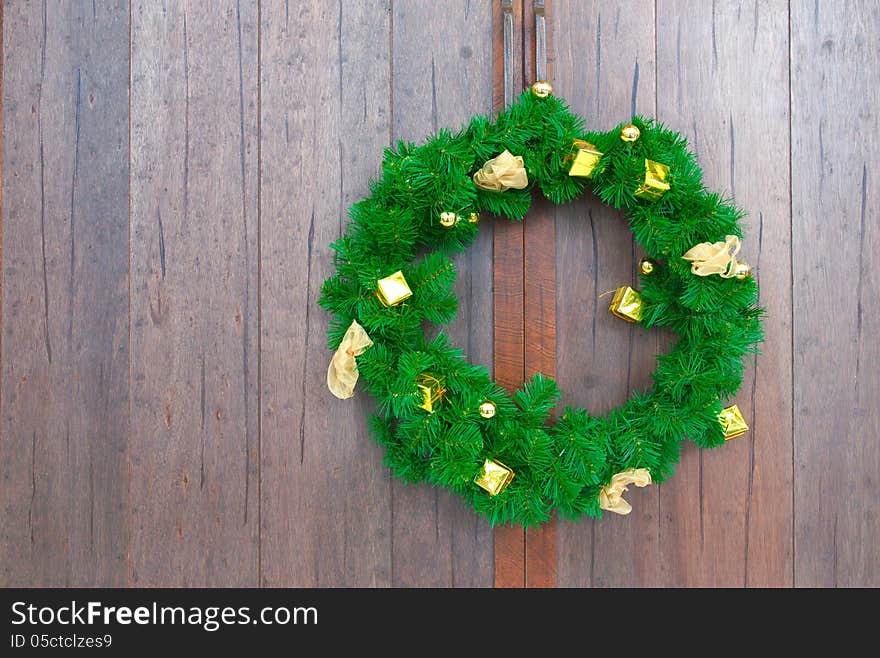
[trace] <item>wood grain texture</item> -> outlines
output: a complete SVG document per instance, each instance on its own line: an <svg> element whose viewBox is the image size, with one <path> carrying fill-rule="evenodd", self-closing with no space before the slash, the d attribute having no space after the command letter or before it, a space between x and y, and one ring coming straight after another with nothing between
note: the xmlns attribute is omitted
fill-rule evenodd
<svg viewBox="0 0 880 658"><path fill-rule="evenodd" d="M348 207L368 192L367 183L379 171L382 149L389 144L391 120L390 87L390 7L381 3L262 3L261 94L261 165L262 387L262 584L266 586L388 586L392 584L390 475L381 465L381 451L369 438L365 420L372 403L364 393L343 402L332 397L326 388L328 314L317 306L321 284L333 271L331 243L343 233Z"/></svg>
<svg viewBox="0 0 880 658"><path fill-rule="evenodd" d="M525 376L524 281L524 224L495 218L494 227L493 254L494 360L494 379L511 392L521 386ZM525 533L519 526L499 526L494 530L494 583L496 587L525 587ZM493 1L493 108L496 112L504 107L504 60L503 55L504 19L500 1ZM513 74L518 93L525 82L522 72L523 58L523 0L515 0L512 4L514 25L513 56L508 65L514 68Z"/></svg>
<svg viewBox="0 0 880 658"><path fill-rule="evenodd" d="M371 400L330 401L324 385L326 315L315 304L349 205L364 195L392 138L422 140L436 128L452 126L502 103L500 3L406 1L323 3L111 0L61 3L46 0L0 4L0 124L0 247L0 586L247 585L392 586L551 585L553 533L489 528L447 494L393 484L363 421ZM636 112L658 117L690 138L712 189L728 192L749 213L743 255L757 271L768 337L736 400L753 430L714 452L686 445L678 472L666 485L631 491L632 515L555 526L559 586L880 586L878 360L878 188L872 176L877 146L879 9L869 2L580 2L548 1L553 86L592 127L608 129ZM473 361L494 366L497 380L515 389L529 373L553 368L553 310L564 402L606 412L644 384L669 337L623 324L608 314L604 292L634 280L638 253L621 216L588 199L550 212L539 202L523 225L484 217L478 242L457 261L460 313L450 333ZM515 0L517 81L530 82L529 0ZM555 269L544 250L555 231Z"/></svg>
<svg viewBox="0 0 880 658"><path fill-rule="evenodd" d="M753 431L743 440L708 453L686 443L677 475L667 484L634 494L634 512L624 519L607 516L587 533L585 526L568 526L560 550L573 583L586 585L649 586L787 585L791 583L791 507L788 495L791 479L790 334L788 285L790 229L784 191L787 187L787 48L785 7L730 6L693 11L684 5L659 3L657 10L656 54L652 52L654 20L648 12L639 17L614 11L604 3L594 22L598 112L610 97L616 98L619 115L601 124L604 129L634 112L660 115L667 124L689 136L701 159L709 188L725 190L754 215L747 224L745 256L754 264L762 285L762 301L768 308L766 358L747 376L737 400ZM602 360L612 381L626 376L619 388L626 393L648 385L655 354L668 348L666 335L633 329L628 346L611 344L610 355ZM638 62L601 59L603 35L619 44L622 31ZM633 254L622 282L635 281L637 254ZM608 276L602 260L604 240L595 245L599 263L598 279ZM593 286L593 293L621 285L619 280ZM599 227L596 208L590 208L594 229ZM588 548L592 557L587 565L579 558ZM611 87L608 98L601 92L605 83ZM746 70L738 62L755 60ZM768 117L778 126L768 131ZM759 160L745 154L764 153ZM623 395L609 403L621 404Z"/></svg>
<svg viewBox="0 0 880 658"><path fill-rule="evenodd" d="M404 139L419 142L442 127L457 128L475 114L492 112L492 90L486 83L492 76L492 14L488 4L457 0L444 3L441 12L434 1L392 3L393 81L393 140ZM398 586L485 586L492 585L493 533L482 518L467 510L458 499L447 492L425 486L411 487L397 481L393 482L393 585ZM493 223L488 216L481 222L479 238L464 254L456 257L458 309L457 319L448 332L473 362L492 365L492 276Z"/></svg>
<svg viewBox="0 0 880 658"><path fill-rule="evenodd" d="M666 350L658 330L648 331L620 321L607 311L611 299L603 293L637 281L634 239L620 213L603 206L597 198L590 196L557 209L557 342L560 359L557 365L558 381L563 392L563 405L584 407L594 414L604 413L624 403L632 390L647 385L657 351ZM556 57L554 87L593 128L606 131L637 113L654 115L654 8L648 3L607 2L581 3L556 1L552 16ZM630 586L659 584L657 516L659 494L656 486L628 494L634 509L627 518L607 513L602 520L558 524L558 579L561 586Z"/></svg>
<svg viewBox="0 0 880 658"><path fill-rule="evenodd" d="M3 19L3 282L2 439L0 461L0 586L124 585L126 580L127 505L126 450L128 419L128 149L128 11L124 2L104 2L100 8L82 3L6 3Z"/></svg>
<svg viewBox="0 0 880 658"><path fill-rule="evenodd" d="M791 9L792 168L794 367L794 429L795 585L800 586L880 586L880 487L877 476L880 466L880 381L877 374L880 363L880 313L876 302L880 289L876 260L880 249L878 218L880 195L876 173L878 138L878 53L880 49L880 8L874 3L793 3Z"/></svg>
<svg viewBox="0 0 880 658"><path fill-rule="evenodd" d="M341 8L306 9L279 21L282 5L263 6L263 167L263 305L264 584L315 584L440 586L488 584L491 570L491 532L453 496L432 489L391 484L389 473L381 468L381 452L369 440L364 419L371 402L364 397L328 403L323 371L330 354L324 346L328 316L316 307L303 324L300 309L316 303L321 284L333 267L328 244L342 232L348 207L368 192L368 179L378 173L382 149L397 138L420 141L440 127L455 127L474 113L489 111L492 91L483 84L490 64L490 14L474 14L463 1L439 18L428 3L408 3L399 7L347 4ZM476 361L491 362L490 258L491 226L484 225L477 243L458 262L459 319L449 333ZM332 109L316 124L317 104L296 102L304 87ZM290 189L301 189L299 209L291 207ZM293 344L304 351L291 360L289 353ZM291 58L298 64L294 76L287 73ZM372 168L344 164L374 161ZM330 34L336 48L322 48ZM451 49L454 34L460 35L461 44ZM290 385L290 372L303 379Z"/></svg>
<svg viewBox="0 0 880 658"><path fill-rule="evenodd" d="M258 584L259 536L258 312L257 17L255 7L230 1L157 4L145 1L132 4L131 51L131 439L130 443L131 513L130 581L133 585L240 586Z"/></svg>
<svg viewBox="0 0 880 658"><path fill-rule="evenodd" d="M743 222L745 239L741 257L754 266L760 287L759 301L767 310L766 339L756 365L747 364L743 385L735 399L752 430L746 435L710 452L687 443L676 478L660 488L660 534L664 584L711 586L786 586L792 583L791 426L791 225L786 191L790 185L787 156L790 145L787 128L789 111L787 9L779 3L706 6L697 11L684 0L658 4L657 113L673 128L688 136L700 159L707 187L726 193L751 215Z"/></svg>

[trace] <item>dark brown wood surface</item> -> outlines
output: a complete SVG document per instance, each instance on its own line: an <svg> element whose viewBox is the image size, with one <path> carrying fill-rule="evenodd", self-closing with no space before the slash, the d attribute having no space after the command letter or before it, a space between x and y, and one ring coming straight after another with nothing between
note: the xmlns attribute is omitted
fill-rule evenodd
<svg viewBox="0 0 880 658"><path fill-rule="evenodd" d="M348 207L366 192L368 180L377 174L380 160L374 156L389 144L392 118L390 41L391 17L387 8L370 3L317 3L297 11L294 3L262 3L260 87L261 123L261 298L262 554L262 586L319 586L324 585L389 586L393 578L391 493L388 472L381 467L381 451L370 441L364 420L370 402L362 395L341 403L326 393L326 332L328 317L316 304L322 282L332 271L330 243L341 235Z"/></svg>
<svg viewBox="0 0 880 658"><path fill-rule="evenodd" d="M2 443L0 449L0 581L5 586L124 585L127 579L129 468L127 461L129 414L129 155L128 132L129 37L128 4L122 0L94 7L89 3L5 3L3 15L3 209Z"/></svg>
<svg viewBox="0 0 880 658"><path fill-rule="evenodd" d="M259 295L258 146L258 19L256 10L232 1L197 4L172 3L166 7L146 0L132 3L131 48L131 338L129 470L131 518L129 576L131 584L254 586L258 583L260 506L258 299Z"/></svg>
<svg viewBox="0 0 880 658"><path fill-rule="evenodd" d="M880 7L876 3L818 4L812 7L798 2L791 10L791 154L792 280L794 351L794 583L806 586L879 586L880 490L877 474L880 469L880 362L880 309L876 303L880 290L877 261L880 250L880 186L872 172L879 146L877 63L880 46Z"/></svg>
<svg viewBox="0 0 880 658"><path fill-rule="evenodd" d="M869 2L644 2L555 0L548 4L553 86L592 127L608 129L636 113L658 117L690 139L710 184L749 211L743 255L757 271L768 339L736 399L752 431L712 452L685 445L678 473L665 484L631 491L632 515L557 525L540 533L494 532L447 493L393 482L366 430L367 396L337 402L325 390L327 315L314 303L331 266L328 244L342 231L347 207L365 194L385 147L397 139L416 140L498 105L498 3L406 1L323 3L112 0L59 2L5 2L2 9L2 326L0 350L0 585L36 585L605 586L863 586L880 584L878 367L878 188L871 174L877 150L879 9ZM477 243L458 260L460 312L450 332L472 360L489 365L504 385L517 388L528 373L555 369L566 403L604 412L649 382L656 352L666 349L671 336L623 324L608 314L606 291L635 280L638 251L622 217L590 198L557 209L538 204L523 226L484 218ZM520 40L516 65L522 86L531 81L528 50ZM531 2L516 1L518 35L522 35Z"/></svg>

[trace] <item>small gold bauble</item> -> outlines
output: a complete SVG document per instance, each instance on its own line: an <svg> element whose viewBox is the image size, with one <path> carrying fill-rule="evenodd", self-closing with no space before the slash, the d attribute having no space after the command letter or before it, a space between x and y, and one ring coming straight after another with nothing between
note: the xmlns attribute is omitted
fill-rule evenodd
<svg viewBox="0 0 880 658"><path fill-rule="evenodd" d="M485 401L481 403L479 408L480 414L483 418L491 418L495 416L496 412L496 407L494 403L490 401Z"/></svg>
<svg viewBox="0 0 880 658"><path fill-rule="evenodd" d="M640 138L640 132L639 128L632 124L628 124L621 129L620 134L621 139L625 142L634 142Z"/></svg>
<svg viewBox="0 0 880 658"><path fill-rule="evenodd" d="M645 258L640 261L639 266L640 272L644 275L650 275L654 271L655 267L654 262L649 259Z"/></svg>
<svg viewBox="0 0 880 658"><path fill-rule="evenodd" d="M751 275L751 270L750 266L746 263L742 261L738 261L735 266L736 270L735 277L740 280L745 279Z"/></svg>
<svg viewBox="0 0 880 658"><path fill-rule="evenodd" d="M536 82L531 86L531 90L534 95L539 98L546 98L552 94L552 86L549 82L544 80L541 80Z"/></svg>
<svg viewBox="0 0 880 658"><path fill-rule="evenodd" d="M473 224L478 224L480 221L480 214L477 212L471 212L468 218L468 221Z"/></svg>
<svg viewBox="0 0 880 658"><path fill-rule="evenodd" d="M455 226L459 220L458 215L455 213L450 211L440 212L440 225L446 228L450 228Z"/></svg>

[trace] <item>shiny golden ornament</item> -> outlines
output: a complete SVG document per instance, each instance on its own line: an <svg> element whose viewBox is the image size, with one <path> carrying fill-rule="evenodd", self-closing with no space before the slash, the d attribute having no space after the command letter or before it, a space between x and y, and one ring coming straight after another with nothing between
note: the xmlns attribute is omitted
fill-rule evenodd
<svg viewBox="0 0 880 658"><path fill-rule="evenodd" d="M474 224L478 224L480 221L480 214L477 212L471 212L468 217L468 222Z"/></svg>
<svg viewBox="0 0 880 658"><path fill-rule="evenodd" d="M489 401L485 401L480 404L479 410L481 417L488 419L493 418L496 413L496 406L493 402Z"/></svg>
<svg viewBox="0 0 880 658"><path fill-rule="evenodd" d="M638 322L642 319L643 311L643 302L640 293L628 286L623 286L616 291L609 309L612 314L619 318L632 323Z"/></svg>
<svg viewBox="0 0 880 658"><path fill-rule="evenodd" d="M649 259L645 258L640 261L639 265L639 269L642 274L647 276L652 274L654 272L655 266L654 262Z"/></svg>
<svg viewBox="0 0 880 658"><path fill-rule="evenodd" d="M442 227L448 228L452 228L457 224L459 220L459 216L454 212L449 211L445 211L440 213L440 223Z"/></svg>
<svg viewBox="0 0 880 658"><path fill-rule="evenodd" d="M500 494L507 486L514 477L514 472L507 466L496 460L486 459L481 470L475 478L473 482L489 493L490 497Z"/></svg>
<svg viewBox="0 0 880 658"><path fill-rule="evenodd" d="M729 440L745 434L749 429L737 405L734 404L723 409L720 413L718 417L723 429L725 440Z"/></svg>
<svg viewBox="0 0 880 658"><path fill-rule="evenodd" d="M751 275L751 269L748 263L741 261L737 261L735 268L735 277L740 280L743 280L747 278Z"/></svg>
<svg viewBox="0 0 880 658"><path fill-rule="evenodd" d="M670 185L667 181L669 170L669 166L647 159L645 161L645 179L635 193L636 197L649 200L656 200L662 197L664 193L670 189Z"/></svg>
<svg viewBox="0 0 880 658"><path fill-rule="evenodd" d="M439 405L443 397L445 390L443 381L431 374L427 373L423 373L417 380L417 385L419 390L421 401L419 407L431 413L433 413Z"/></svg>
<svg viewBox="0 0 880 658"><path fill-rule="evenodd" d="M542 80L540 81L536 81L531 87L531 91L533 95L539 98L545 98L551 95L553 90L551 85L548 81Z"/></svg>
<svg viewBox="0 0 880 658"><path fill-rule="evenodd" d="M621 140L625 142L631 143L637 141L640 136L640 131L638 127L632 124L629 124L621 128L620 135Z"/></svg>
<svg viewBox="0 0 880 658"><path fill-rule="evenodd" d="M591 178L603 155L595 146L590 143L583 140L574 140L574 146L577 150L576 154L567 156L566 159L574 160L569 171L569 176L587 178Z"/></svg>
<svg viewBox="0 0 880 658"><path fill-rule="evenodd" d="M377 295L382 303L386 306L397 306L413 294L407 283L402 271L398 271L393 274L378 281Z"/></svg>

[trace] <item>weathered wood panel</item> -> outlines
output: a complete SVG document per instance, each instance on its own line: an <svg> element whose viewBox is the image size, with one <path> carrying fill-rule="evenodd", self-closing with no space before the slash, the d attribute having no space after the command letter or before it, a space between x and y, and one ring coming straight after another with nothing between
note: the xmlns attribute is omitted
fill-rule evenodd
<svg viewBox="0 0 880 658"><path fill-rule="evenodd" d="M567 527L559 551L570 583L619 586L785 584L791 581L791 507L785 494L790 484L790 330L787 287L789 230L785 192L787 185L787 44L784 8L728 6L695 11L683 5L657 6L656 68L654 62L654 18L648 7L641 16L602 4L587 35L575 16L554 18L581 35L581 39L557 37L558 70L577 71L576 54L592 56L585 68L595 74L592 101L600 118L613 101L617 113L598 124L612 126L634 112L660 115L663 121L690 137L701 157L709 186L736 194L733 183L738 177L741 192L734 200L752 210L755 224L747 233L746 256L761 267L762 300L769 308L767 360L759 363L757 378L750 373L737 400L754 429L746 439L710 453L686 444L678 473L668 484L632 494L635 511L626 519L608 516L599 523ZM663 333L629 329L628 345L618 344L627 329L617 326L614 336L601 336L603 327L616 328L596 296L634 278L638 255L620 244L598 232L608 211L593 206L587 211L596 240L593 253L599 267L592 283L583 274L569 286L560 282L560 301L571 290L575 308L594 303L599 315L589 333L580 328L580 319L560 311L560 347L569 359L579 337L592 351L594 336L601 352L598 378L596 360L573 358L578 368L560 366L560 381L567 392L565 377L579 375L582 363L601 392L588 390L587 400L603 410L622 402L625 394L648 384L656 353L668 347ZM560 271L569 252L573 258L591 251L580 232L560 241ZM615 52L638 53L629 62L619 57L602 58L604 36L615 45ZM572 43L571 65L564 65L564 43ZM578 89L563 92L578 110ZM765 152L759 166L744 153ZM625 225L615 226L612 239L627 235ZM619 262L619 253L629 255L624 269ZM767 131L769 115L779 128ZM608 382L619 382L620 393L616 394ZM739 64L755 60L747 70Z"/></svg>
<svg viewBox="0 0 880 658"><path fill-rule="evenodd" d="M420 142L441 127L457 128L474 114L491 112L492 108L492 16L489 4L458 0L444 3L441 12L434 1L392 3L393 78L392 83L393 112L392 137ZM465 508L460 500L447 492L424 486L415 487L393 482L393 585L398 586L486 586L492 584L493 533L482 518ZM492 283L493 221L486 216L480 224L480 235L472 246L456 259L459 308L456 322L450 327L449 334L473 362L492 366L493 351L492 332L493 320Z"/></svg>
<svg viewBox="0 0 880 658"><path fill-rule="evenodd" d="M794 430L795 584L799 586L880 586L880 485L876 474L880 471L880 381L877 374L880 363L880 311L876 302L880 289L876 262L880 247L878 211L880 192L876 175L880 96L878 89L878 55L880 51L880 6L873 2L817 3L794 2L791 8L792 169L794 368Z"/></svg>
<svg viewBox="0 0 880 658"><path fill-rule="evenodd" d="M122 585L126 583L128 376L128 12L125 2L89 3L6 3L3 19L3 278L2 443L0 447L0 584L7 586Z"/></svg>
<svg viewBox="0 0 880 658"><path fill-rule="evenodd" d="M325 347L329 315L317 306L321 284L333 270L330 242L341 236L349 206L368 192L368 180L379 172L383 148L389 144L391 125L390 86L390 14L385 3L311 3L266 2L262 4L261 91L261 228L262 324L262 584L269 586L388 586L392 584L392 519L390 474L381 466L381 451L369 438L365 417L373 403L363 391L347 401L336 400L326 389L326 368L332 353Z"/></svg>
<svg viewBox="0 0 880 658"><path fill-rule="evenodd" d="M260 472L258 406L258 215L257 12L252 4L229 2L156 3L136 0L132 5L131 60L131 521L130 578L132 585L258 585Z"/></svg>
<svg viewBox="0 0 880 658"><path fill-rule="evenodd" d="M735 4L699 7L679 0L658 3L658 113L669 126L687 135L700 158L708 188L725 192L748 213L741 257L753 265L761 288L760 303L767 308L766 339L756 365L747 365L744 383L735 399L751 428L748 434L709 452L687 443L676 478L660 489L660 545L664 585L735 586L784 586L792 583L791 428L791 227L789 218L788 123L789 118L787 8L780 3Z"/></svg>
<svg viewBox="0 0 880 658"><path fill-rule="evenodd" d="M520 530L492 531L447 494L392 483L364 426L369 398L332 402L324 386L326 314L314 305L348 206L363 195L391 138L421 139L438 127L455 126L500 97L499 3L454 2L440 11L431 3L150 2L9 2L0 7L2 127L2 330L0 334L0 585L491 585L545 584L551 569L535 568L553 542L529 540ZM548 3L555 49L554 87L592 126L607 128L637 112L658 116L690 137L712 188L726 191L750 212L743 255L757 269L768 338L737 399L753 431L714 452L686 446L679 471L669 484L631 492L632 515L557 526L559 585L879 585L878 514L877 310L878 192L869 174L875 151L879 10L870 3L690 3L556 2ZM587 200L556 210L554 228L539 203L524 226L484 219L479 240L459 261L460 318L451 330L458 344L510 387L553 364L551 306L556 305L559 382L569 403L607 411L647 381L665 336L623 325L608 314L603 292L635 279L636 252L621 216ZM516 42L515 75L524 87L532 64L528 44ZM514 0L517 39L528 29L530 0ZM557 272L551 272L540 248L555 228ZM556 299L547 299L551 274L556 274ZM528 289L529 270L544 283Z"/></svg>
<svg viewBox="0 0 880 658"><path fill-rule="evenodd" d="M619 321L606 310L611 299L603 294L637 280L635 270L638 261L631 233L621 214L603 206L596 198L590 196L557 209L557 311L558 381L563 392L563 404L584 407L594 413L603 413L623 403L633 389L645 386L654 364L654 353L663 348L657 330L647 331ZM607 2L574 3L557 1L553 6L555 65L554 87L593 128L607 130L636 113L654 115L654 8L647 3ZM558 581L561 586L632 586L657 584L657 486L629 494L634 510L627 518L609 514L601 520L558 524Z"/></svg>

